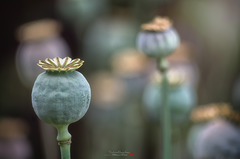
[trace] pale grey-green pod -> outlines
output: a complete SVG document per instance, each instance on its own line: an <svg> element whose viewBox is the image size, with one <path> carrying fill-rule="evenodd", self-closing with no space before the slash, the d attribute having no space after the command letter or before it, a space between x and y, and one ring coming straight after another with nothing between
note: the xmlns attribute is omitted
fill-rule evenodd
<svg viewBox="0 0 240 159"><path fill-rule="evenodd" d="M72 60L68 57L63 59L59 58L51 59L47 59L44 61L40 61L38 65L43 68L47 70L47 71L40 74L37 78L34 84L32 91L32 104L35 112L39 118L43 121L56 127L63 125L68 125L72 123L77 121L83 117L87 111L89 107L91 97L91 93L90 86L88 82L84 76L79 72L74 70L81 66L83 62L79 59Z"/></svg>
<svg viewBox="0 0 240 159"><path fill-rule="evenodd" d="M172 27L170 27L170 28L164 31L141 31L138 35L137 41L137 45L138 49L144 53L148 56L152 57L159 58L165 57L169 55L176 50L180 42L180 40L178 34L174 28Z"/></svg>

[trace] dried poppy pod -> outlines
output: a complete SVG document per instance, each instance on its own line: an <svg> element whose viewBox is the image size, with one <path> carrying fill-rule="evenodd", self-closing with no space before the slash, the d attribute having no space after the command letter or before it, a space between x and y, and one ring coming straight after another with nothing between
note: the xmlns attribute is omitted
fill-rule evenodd
<svg viewBox="0 0 240 159"><path fill-rule="evenodd" d="M178 47L179 43L179 37L176 31L172 26L172 22L167 18L163 17L157 17L152 21L148 23L144 24L143 24L141 28L142 30L139 34L137 40L137 47L148 56L157 58L161 58L165 57L170 54Z"/></svg>
<svg viewBox="0 0 240 159"><path fill-rule="evenodd" d="M34 84L32 92L32 104L35 112L39 118L43 121L56 127L58 131L58 135L57 139L60 146L63 145L61 148L62 156L69 156L65 159L71 158L70 157L70 152L64 152L71 148L70 147L71 140L71 136L68 131L68 126L72 123L77 121L83 117L87 111L90 103L91 93L89 84L83 75L79 71L74 71L83 65L83 61L79 59L72 60L71 58L67 57L63 59L57 57L53 59L47 59L44 61L39 61L38 65L47 71L42 73L37 77L37 78ZM63 147L67 145L69 146L69 148Z"/></svg>

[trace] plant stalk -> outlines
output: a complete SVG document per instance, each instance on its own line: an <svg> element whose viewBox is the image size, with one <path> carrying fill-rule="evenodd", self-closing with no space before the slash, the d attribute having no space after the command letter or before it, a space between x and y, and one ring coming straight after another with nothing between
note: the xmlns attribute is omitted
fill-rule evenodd
<svg viewBox="0 0 240 159"><path fill-rule="evenodd" d="M171 140L171 118L170 109L168 103L168 96L169 84L167 74L168 64L166 60L165 59L161 59L159 63L159 70L161 71L162 77L161 93L162 95L161 105L162 111L161 109L162 115L161 113L162 135L162 146L163 148L162 159L171 159L171 147L172 149Z"/></svg>
<svg viewBox="0 0 240 159"><path fill-rule="evenodd" d="M71 143L67 144L60 145L61 157L61 159L71 159L70 152L70 144Z"/></svg>
<svg viewBox="0 0 240 159"><path fill-rule="evenodd" d="M61 159L71 159L70 150L71 139L71 135L68 131L68 125L62 125L60 126L56 126L58 133L57 139L58 143L58 144L60 147L61 155Z"/></svg>

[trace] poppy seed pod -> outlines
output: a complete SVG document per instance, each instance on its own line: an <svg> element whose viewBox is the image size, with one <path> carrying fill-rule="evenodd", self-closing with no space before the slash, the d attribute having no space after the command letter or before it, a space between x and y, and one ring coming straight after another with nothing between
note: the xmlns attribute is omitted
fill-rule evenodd
<svg viewBox="0 0 240 159"><path fill-rule="evenodd" d="M236 126L235 124L239 123L240 116L238 112L235 112L230 104L224 103L210 103L212 104L202 105L197 107L192 111L191 115L191 119L194 123L193 127L190 130L187 141L187 145L189 150L192 154L194 159L205 158L217 159L218 158L229 158L234 159L239 158L240 154L238 150L240 145L239 134L240 130Z"/></svg>
<svg viewBox="0 0 240 159"><path fill-rule="evenodd" d="M189 120L189 118L188 118L192 108L195 106L195 102L196 98L194 92L190 86L186 85L181 85L183 86L171 87L168 93L169 97L168 102L170 109L172 115L171 115L173 123L180 124L178 123L183 123ZM163 106L158 104L161 103L162 99L162 93L158 90L162 87L157 87L153 85L149 85L146 89L144 93L144 108L146 111L147 115L150 119L155 121L159 121L159 116L161 116L161 108Z"/></svg>
<svg viewBox="0 0 240 159"><path fill-rule="evenodd" d="M174 72L169 71L168 75L170 87L168 91L168 106L169 106L173 123L178 124L184 123L189 120L189 115L193 107L195 106L196 102L196 95L194 90L191 86L184 83L185 81L181 75ZM159 117L162 116L162 110L161 112L162 105L158 103L161 103L163 99L163 95L161 91L161 75L159 80L159 77L155 77L154 81L147 86L144 92L143 96L144 110L146 110L147 115L150 119L154 121L159 122Z"/></svg>
<svg viewBox="0 0 240 159"><path fill-rule="evenodd" d="M236 159L240 158L240 154L239 150L240 146L240 131L238 127L230 122L226 120L219 118L221 119L216 119L208 123L200 130L198 135L196 137L193 149L193 158L196 159L218 159L222 158L227 159Z"/></svg>
<svg viewBox="0 0 240 159"><path fill-rule="evenodd" d="M40 119L45 122L52 125L58 129L67 129L68 125L72 123L77 121L83 117L87 111L90 103L91 93L89 84L83 75L79 72L74 70L80 67L83 63L83 61L79 59L72 60L71 58L67 57L63 59L57 57L53 59L47 59L44 61L39 61L38 65L47 71L42 73L37 77L32 90L32 104L35 112ZM64 135L59 134L58 141L70 139L68 138L72 137L68 133ZM61 131L58 132L61 133Z"/></svg>
<svg viewBox="0 0 240 159"><path fill-rule="evenodd" d="M172 24L168 18L160 17L156 17L154 20L149 23L145 24L143 24L141 28L142 30L139 34L137 40L137 45L138 49L145 53L147 55L151 57L160 58L165 57L173 52L178 47L179 43L180 42L179 37L176 31L172 26Z"/></svg>

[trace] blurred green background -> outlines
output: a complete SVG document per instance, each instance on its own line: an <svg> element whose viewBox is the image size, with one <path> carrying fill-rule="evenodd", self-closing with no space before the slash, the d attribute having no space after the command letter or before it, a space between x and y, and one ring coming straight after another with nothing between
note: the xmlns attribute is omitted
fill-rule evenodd
<svg viewBox="0 0 240 159"><path fill-rule="evenodd" d="M0 90L0 159L55 159L60 158L56 139L56 131L49 126L42 123L34 113L31 104L31 89L37 74L41 71L36 68L35 61L43 60L47 57L58 56L70 56L74 58L79 57L85 61L84 65L79 70L87 77L92 89L92 99L90 108L85 117L78 122L71 125L69 129L73 137L72 150L72 159L88 159L115 158L107 156L110 152L125 151L135 155L127 158L143 159L148 158L156 159L161 157L161 128L159 121L149 118L144 108L143 97L146 86L150 83L152 74L156 71L156 61L146 57L136 49L136 40L141 24L149 21L156 16L167 16L173 21L173 25L178 32L181 39L180 48L169 58L172 68L181 68L188 77L189 83L196 93L196 106L212 103L229 102L237 112L240 107L240 97L238 76L240 75L240 17L240 2L236 0L133 0L40 0L35 1L25 0L15 1L9 0L1 2L0 9L0 38L1 64L0 71L1 77ZM173 123L173 159L189 159L193 158L191 150L187 149L188 130L193 125L188 116L183 123ZM47 28L55 28L43 38L39 38L37 34L43 34L47 32L44 27L40 27L31 32L23 24L43 19L53 19L58 26L47 24ZM21 25L24 31L19 33ZM25 40L33 35L33 39Z"/></svg>

